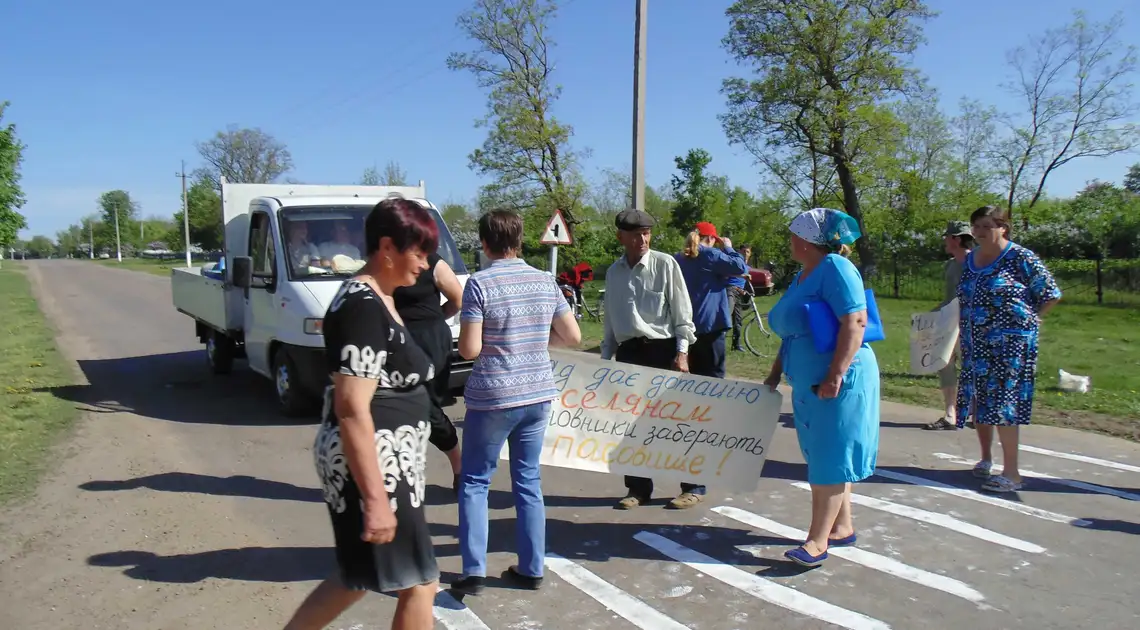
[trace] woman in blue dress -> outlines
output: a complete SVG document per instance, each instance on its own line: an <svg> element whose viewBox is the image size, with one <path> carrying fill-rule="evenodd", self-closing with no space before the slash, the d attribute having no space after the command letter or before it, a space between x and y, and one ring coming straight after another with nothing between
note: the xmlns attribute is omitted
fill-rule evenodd
<svg viewBox="0 0 1140 630"><path fill-rule="evenodd" d="M785 374L792 388L794 420L799 443L807 468L812 495L812 516L807 541L784 555L803 566L817 566L828 557L827 548L854 545L857 539L851 516L851 485L874 474L879 441L880 387L876 355L863 339L868 314L863 282L858 270L846 257L850 246L861 234L854 218L832 209L815 209L799 214L791 223L791 257L803 266L785 294L769 313L770 328L782 338L780 353L765 384L774 389ZM823 353L816 351L805 307L808 302L824 301L840 322L834 351Z"/></svg>
<svg viewBox="0 0 1140 630"><path fill-rule="evenodd" d="M1010 224L1004 209L986 205L971 214L971 227L978 246L967 256L957 293L960 306L960 344L962 351L962 367L957 403L957 424L960 429L968 416L973 416L982 456L973 471L975 476L985 480L981 489L999 493L1015 492L1024 486L1018 467L1019 426L1029 424L1032 413L1040 320L1061 298L1061 291L1050 272L1033 252L1008 240ZM1001 475L992 476L992 444L995 425L1002 444L1003 466Z"/></svg>

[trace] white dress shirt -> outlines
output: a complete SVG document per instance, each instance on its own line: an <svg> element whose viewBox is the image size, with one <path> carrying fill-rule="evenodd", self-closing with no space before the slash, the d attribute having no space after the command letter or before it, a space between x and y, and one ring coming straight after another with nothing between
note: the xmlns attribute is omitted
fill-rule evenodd
<svg viewBox="0 0 1140 630"><path fill-rule="evenodd" d="M672 255L651 250L631 267L624 255L608 268L605 285L604 336L601 348L602 359L612 359L619 344L638 337L656 340L675 338L678 352L687 352L689 345L696 340L692 307L687 288L679 265Z"/></svg>
<svg viewBox="0 0 1140 630"><path fill-rule="evenodd" d="M341 243L333 241L329 241L321 244L319 248L321 258L330 259L338 255L342 255L347 256L355 260L361 259L360 251L357 247L349 243Z"/></svg>

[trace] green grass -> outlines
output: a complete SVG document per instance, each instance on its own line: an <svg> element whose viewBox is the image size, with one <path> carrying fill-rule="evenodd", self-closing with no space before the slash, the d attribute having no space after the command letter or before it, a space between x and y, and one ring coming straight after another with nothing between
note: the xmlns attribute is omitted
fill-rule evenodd
<svg viewBox="0 0 1140 630"><path fill-rule="evenodd" d="M109 259L97 259L93 262L106 266L144 272L156 275L169 277L171 273L171 269L177 267L184 267L185 263L184 259L164 260L133 258L126 258L120 263L114 258Z"/></svg>
<svg viewBox="0 0 1140 630"><path fill-rule="evenodd" d="M1140 309L1079 305L1067 305L1062 302L1045 319L1041 334L1041 351L1039 357L1035 422L1080 428L1140 441ZM941 398L936 375L922 377L909 375L909 331L911 314L928 311L937 304L930 302L879 298L879 307L888 339L872 344L881 365L883 397L888 400L933 408L941 408ZM757 358L749 353L730 352L727 367L730 377L760 381L765 378L771 365L770 360ZM1057 389L1059 367L1071 373L1091 377L1092 389L1088 394L1065 394ZM582 320L585 347L597 347L602 337L601 324ZM776 298L768 297L756 300L761 313L770 309Z"/></svg>
<svg viewBox="0 0 1140 630"><path fill-rule="evenodd" d="M73 384L73 376L66 362L56 348L54 334L32 295L29 283L21 270L6 262L0 273L0 323L4 334L0 336L0 504L27 497L34 489L37 479L50 466L49 449L63 432L71 426L78 413L74 405L54 396L51 389Z"/></svg>

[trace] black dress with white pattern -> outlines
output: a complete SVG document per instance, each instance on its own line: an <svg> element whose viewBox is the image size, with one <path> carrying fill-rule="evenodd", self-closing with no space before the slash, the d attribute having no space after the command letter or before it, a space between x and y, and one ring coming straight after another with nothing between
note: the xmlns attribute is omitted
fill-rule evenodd
<svg viewBox="0 0 1140 630"><path fill-rule="evenodd" d="M314 443L314 460L332 522L340 577L348 588L390 593L439 580L439 573L424 512L426 450L429 434L430 399L424 384L434 377L434 367L404 328L393 319L382 300L367 283L353 278L343 285L325 315L323 330L329 372L379 381L371 406L378 463L397 524L394 541L379 546L362 541L363 509L360 490L352 476L344 452L339 422L332 404L334 387L327 387L322 423Z"/></svg>

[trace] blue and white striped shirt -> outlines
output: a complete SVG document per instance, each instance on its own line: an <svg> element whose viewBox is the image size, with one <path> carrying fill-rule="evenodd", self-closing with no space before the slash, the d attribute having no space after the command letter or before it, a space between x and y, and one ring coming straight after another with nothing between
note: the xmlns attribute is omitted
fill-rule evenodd
<svg viewBox="0 0 1140 630"><path fill-rule="evenodd" d="M482 348L466 384L464 398L467 409L486 411L514 408L553 400L557 395L548 347L552 319L570 309L552 276L530 266L520 258L493 260L491 267L477 272L469 277L463 295L461 323L482 323Z"/></svg>

